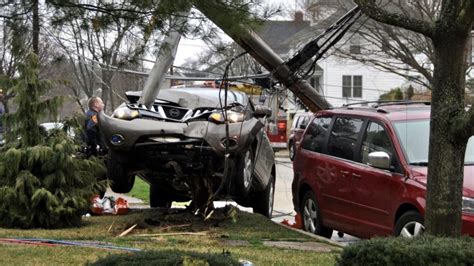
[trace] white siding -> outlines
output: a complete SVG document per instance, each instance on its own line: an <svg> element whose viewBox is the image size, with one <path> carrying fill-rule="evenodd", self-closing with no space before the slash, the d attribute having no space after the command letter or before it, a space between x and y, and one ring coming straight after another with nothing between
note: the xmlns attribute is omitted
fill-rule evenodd
<svg viewBox="0 0 474 266"><path fill-rule="evenodd" d="M385 93L395 88L400 87L407 82L407 80L397 75L378 70L372 67L366 66L361 63L345 59L344 60L334 57L330 57L318 62L319 66L324 70L322 78L320 80L321 86L327 99L332 105L336 107L346 103L365 101L374 101L378 100L380 95ZM362 76L362 84L363 88L362 93L362 98L342 98L342 77L345 75L358 75Z"/></svg>

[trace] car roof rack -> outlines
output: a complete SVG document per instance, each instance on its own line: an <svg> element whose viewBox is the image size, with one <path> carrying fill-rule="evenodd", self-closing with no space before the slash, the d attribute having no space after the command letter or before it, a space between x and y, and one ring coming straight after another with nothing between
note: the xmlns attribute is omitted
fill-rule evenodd
<svg viewBox="0 0 474 266"><path fill-rule="evenodd" d="M344 103L342 107L348 107L356 105L373 104L375 105L369 106L373 108L377 108L381 106L398 105L403 105L420 104L429 105L432 103L429 101L419 101L399 100L381 100L379 101L366 101L354 103L345 104Z"/></svg>

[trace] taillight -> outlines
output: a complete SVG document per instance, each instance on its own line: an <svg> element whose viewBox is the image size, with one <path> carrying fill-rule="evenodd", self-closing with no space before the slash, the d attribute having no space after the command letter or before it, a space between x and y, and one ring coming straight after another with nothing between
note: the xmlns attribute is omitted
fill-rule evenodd
<svg viewBox="0 0 474 266"><path fill-rule="evenodd" d="M279 130L286 130L286 122L278 122L278 125L277 126Z"/></svg>

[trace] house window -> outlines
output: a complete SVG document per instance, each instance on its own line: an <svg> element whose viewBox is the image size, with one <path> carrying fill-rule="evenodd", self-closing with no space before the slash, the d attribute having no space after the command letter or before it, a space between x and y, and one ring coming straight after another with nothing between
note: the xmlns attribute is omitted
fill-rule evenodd
<svg viewBox="0 0 474 266"><path fill-rule="evenodd" d="M347 98L362 98L362 76L355 76L345 75L341 78L343 78L342 91L342 97Z"/></svg>
<svg viewBox="0 0 474 266"><path fill-rule="evenodd" d="M319 77L312 77L310 80L310 82L311 86L317 90L319 92L321 92L320 82Z"/></svg>
<svg viewBox="0 0 474 266"><path fill-rule="evenodd" d="M360 39L356 36L352 36L354 37L350 40L349 51L352 54L361 54L361 50Z"/></svg>

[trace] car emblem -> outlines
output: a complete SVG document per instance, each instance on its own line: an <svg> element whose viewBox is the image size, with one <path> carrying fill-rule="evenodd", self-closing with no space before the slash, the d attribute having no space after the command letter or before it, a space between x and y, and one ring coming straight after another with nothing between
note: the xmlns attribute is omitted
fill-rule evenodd
<svg viewBox="0 0 474 266"><path fill-rule="evenodd" d="M177 109L170 109L169 111L169 115L172 117L176 118L177 117L180 115L180 111Z"/></svg>

